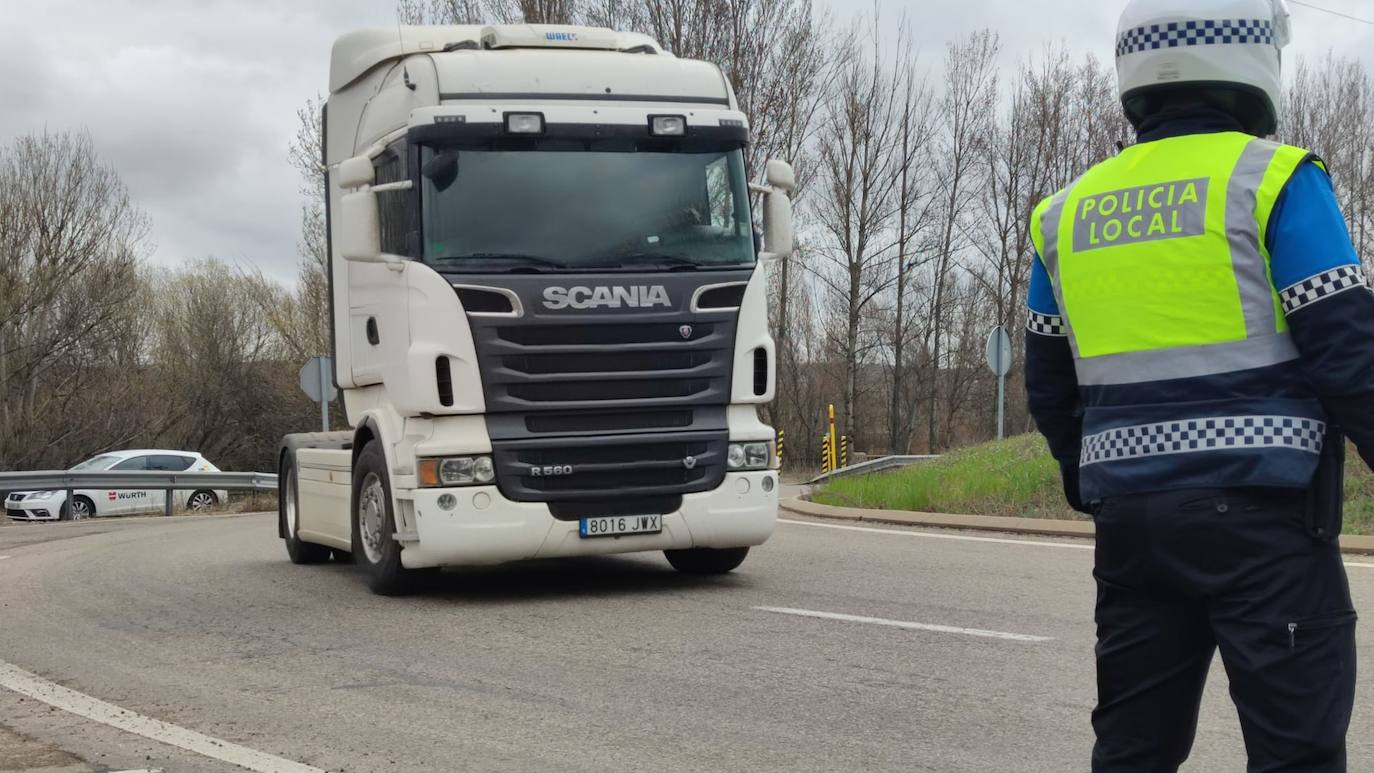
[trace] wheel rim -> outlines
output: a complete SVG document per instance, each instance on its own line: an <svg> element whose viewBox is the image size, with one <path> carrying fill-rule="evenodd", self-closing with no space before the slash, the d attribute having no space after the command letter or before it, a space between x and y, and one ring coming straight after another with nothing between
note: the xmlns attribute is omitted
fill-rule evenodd
<svg viewBox="0 0 1374 773"><path fill-rule="evenodd" d="M298 516L295 489L293 482L294 471L287 470L284 486L284 510L288 537L293 539L296 537Z"/></svg>
<svg viewBox="0 0 1374 773"><path fill-rule="evenodd" d="M199 492L193 495L189 503L190 509L197 511L201 511L210 507L214 504L212 496L205 492Z"/></svg>
<svg viewBox="0 0 1374 773"><path fill-rule="evenodd" d="M360 538L367 559L374 564L381 563L384 543L385 505L385 494L380 477L375 473L368 473L363 481L358 505Z"/></svg>
<svg viewBox="0 0 1374 773"><path fill-rule="evenodd" d="M85 501L80 499L76 499L72 503L70 510L72 516L72 520L81 520L86 518L89 514L89 509Z"/></svg>

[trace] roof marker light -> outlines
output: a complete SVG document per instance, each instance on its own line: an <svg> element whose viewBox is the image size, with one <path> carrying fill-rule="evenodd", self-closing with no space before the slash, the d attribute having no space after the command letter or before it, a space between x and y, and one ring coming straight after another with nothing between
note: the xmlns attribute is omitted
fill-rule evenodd
<svg viewBox="0 0 1374 773"><path fill-rule="evenodd" d="M650 134L654 136L684 136L686 132L686 121L685 116L677 115L650 116Z"/></svg>
<svg viewBox="0 0 1374 773"><path fill-rule="evenodd" d="M506 113L504 117L506 132L510 134L523 134L536 135L545 133L545 121L542 113Z"/></svg>

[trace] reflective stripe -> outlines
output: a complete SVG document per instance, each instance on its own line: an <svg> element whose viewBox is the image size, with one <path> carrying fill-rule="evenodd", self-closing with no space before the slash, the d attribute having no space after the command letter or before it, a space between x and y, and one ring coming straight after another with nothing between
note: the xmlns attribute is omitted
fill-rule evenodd
<svg viewBox="0 0 1374 773"><path fill-rule="evenodd" d="M1352 289L1358 288L1369 289L1370 286L1361 266L1352 264L1335 268L1310 277L1283 290L1280 294L1286 314L1291 314L1311 304Z"/></svg>
<svg viewBox="0 0 1374 773"><path fill-rule="evenodd" d="M1080 386L1094 386L1132 384L1224 374L1274 365L1298 359L1299 353L1288 332L1235 342L1189 347L1123 353L1076 360L1075 365Z"/></svg>
<svg viewBox="0 0 1374 773"><path fill-rule="evenodd" d="M1246 146L1229 180L1227 194L1226 227L1235 279L1239 290L1248 338L1253 339L1272 335L1278 330L1277 317L1267 262L1261 250L1259 224L1257 218L1257 196L1269 168L1280 146L1257 138Z"/></svg>
<svg viewBox="0 0 1374 773"><path fill-rule="evenodd" d="M1320 455L1325 437L1326 424L1319 420L1303 417L1281 416L1235 416L1202 418L1118 428L1088 436L1083 439L1080 466L1130 459L1212 451L1240 450L1258 448L1283 448Z"/></svg>
<svg viewBox="0 0 1374 773"><path fill-rule="evenodd" d="M1079 347L1067 312L1060 273L1059 250L1059 234L1066 203L1074 185L1072 184L1053 196L1041 217L1041 226L1044 242L1044 253L1041 257L1051 278L1052 288L1064 322L1064 331L1068 337L1072 353L1076 359L1079 355Z"/></svg>
<svg viewBox="0 0 1374 773"><path fill-rule="evenodd" d="M1064 317L1057 315L1046 315L1030 310L1028 316L1027 328L1029 332L1050 337L1063 337L1067 336Z"/></svg>

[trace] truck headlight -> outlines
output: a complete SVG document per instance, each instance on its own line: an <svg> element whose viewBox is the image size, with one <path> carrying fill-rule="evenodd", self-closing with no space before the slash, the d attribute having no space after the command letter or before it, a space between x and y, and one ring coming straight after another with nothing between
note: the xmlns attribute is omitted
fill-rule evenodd
<svg viewBox="0 0 1374 773"><path fill-rule="evenodd" d="M727 467L732 470L762 470L771 468L773 457L772 442L754 442L730 444L727 453Z"/></svg>
<svg viewBox="0 0 1374 773"><path fill-rule="evenodd" d="M419 483L423 487L461 486L490 484L495 478L495 468L490 456L477 456L475 457L455 457L431 459L421 459L417 466Z"/></svg>

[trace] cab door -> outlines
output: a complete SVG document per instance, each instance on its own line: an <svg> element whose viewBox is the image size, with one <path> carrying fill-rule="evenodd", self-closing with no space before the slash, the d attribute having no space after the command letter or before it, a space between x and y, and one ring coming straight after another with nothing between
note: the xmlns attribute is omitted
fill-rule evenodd
<svg viewBox="0 0 1374 773"><path fill-rule="evenodd" d="M162 491L148 490L121 490L108 490L104 500L97 504L97 509L103 513L120 514L154 511L162 509L165 497ZM151 455L140 455L124 460L109 469L116 471L145 471L150 469Z"/></svg>

